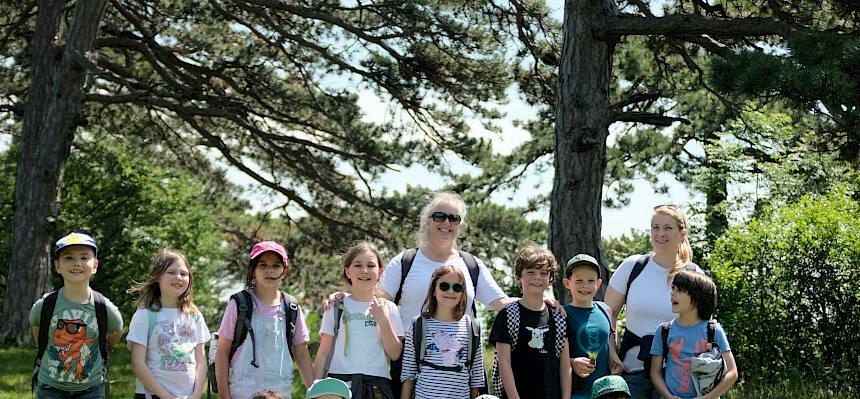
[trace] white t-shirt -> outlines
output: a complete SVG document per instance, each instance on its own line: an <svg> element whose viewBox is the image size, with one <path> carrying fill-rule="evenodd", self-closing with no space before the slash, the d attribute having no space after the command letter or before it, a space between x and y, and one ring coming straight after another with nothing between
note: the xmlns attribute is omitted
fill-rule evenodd
<svg viewBox="0 0 860 399"><path fill-rule="evenodd" d="M337 374L362 374L389 378L388 358L385 354L381 336L377 322L372 319L369 313L371 302L357 301L348 296L343 299L344 307L338 332L333 351L334 351L329 372ZM396 336L405 336L397 307L392 301L386 301L393 330ZM334 335L335 312L336 307L324 312L320 329L320 334Z"/></svg>
<svg viewBox="0 0 860 399"><path fill-rule="evenodd" d="M413 319L420 314L427 294L433 271L443 264L428 259L419 248L416 254L409 272L404 282L399 305L402 325L407 326L411 325ZM475 257L479 270L477 288L477 300L485 305L507 296L495 281L489 269L479 258ZM381 280L381 288L394 299L399 287L401 278L401 261L403 254L402 252L388 262ZM472 303L476 295L474 291L468 269L463 259L459 256L452 264L460 269L464 275L467 295L466 311L471 315Z"/></svg>
<svg viewBox="0 0 860 399"><path fill-rule="evenodd" d="M185 397L192 394L195 386L196 362L194 351L197 345L203 344L211 338L203 316L199 312L191 315L182 313L176 308L163 308L158 312L153 312L155 324L152 334L148 337L150 311L146 309L138 309L132 316L126 341L147 346L146 365L155 378L172 396ZM144 387L140 380L136 378L136 393L145 393ZM200 385L206 382L200 381Z"/></svg>
<svg viewBox="0 0 860 399"><path fill-rule="evenodd" d="M655 263L652 256L640 274L632 283L629 295L626 291L628 279L636 262L643 255L632 255L624 260L613 274L609 283L610 287L622 294L626 295L626 328L638 336L653 334L659 324L665 321L671 321L679 316L671 311L671 287L668 281L669 270ZM625 368L632 372L644 369L643 362L636 358L639 351L639 347L634 347L627 352L623 360ZM701 271L700 267L696 266L697 271ZM651 349L646 347L646 351Z"/></svg>

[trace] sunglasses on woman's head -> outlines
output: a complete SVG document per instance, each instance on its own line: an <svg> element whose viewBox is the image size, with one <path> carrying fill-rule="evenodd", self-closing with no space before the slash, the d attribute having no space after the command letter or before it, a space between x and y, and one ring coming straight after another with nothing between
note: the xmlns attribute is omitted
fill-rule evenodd
<svg viewBox="0 0 860 399"><path fill-rule="evenodd" d="M453 290L453 292L457 293L461 293L464 289L464 285L459 283L453 283L453 284L446 282L439 282L438 287L441 291L445 292L449 290Z"/></svg>
<svg viewBox="0 0 860 399"><path fill-rule="evenodd" d="M429 217L436 222L443 222L447 219L451 224L459 224L463 218L459 215L455 214L450 214L440 211L436 211L438 212L433 212Z"/></svg>
<svg viewBox="0 0 860 399"><path fill-rule="evenodd" d="M662 204L654 207L653 209L656 210L660 208L665 207L669 209L676 210L680 208L678 205L674 204Z"/></svg>

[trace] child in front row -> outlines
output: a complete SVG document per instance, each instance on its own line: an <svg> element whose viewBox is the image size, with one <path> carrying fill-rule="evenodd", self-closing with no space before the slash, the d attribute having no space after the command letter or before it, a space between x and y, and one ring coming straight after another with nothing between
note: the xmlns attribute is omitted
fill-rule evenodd
<svg viewBox="0 0 860 399"><path fill-rule="evenodd" d="M509 304L499 312L494 322L489 341L496 346L496 362L493 370L496 393L500 398L518 399L522 398L545 399L571 399L571 366L569 358L568 331L564 316L551 311L544 302L543 295L559 269L553 253L534 245L528 245L518 253L514 266L516 278L522 289L522 297L519 301Z"/></svg>
<svg viewBox="0 0 860 399"><path fill-rule="evenodd" d="M185 255L178 251L165 249L157 254L151 266L147 280L132 287L128 292L139 294L136 311L132 317L126 339L131 350L131 364L136 378L135 399L149 399L148 394L153 398L168 399L200 398L207 379L207 364L204 353L204 346L211 336L201 313L192 302L192 274Z"/></svg>
<svg viewBox="0 0 860 399"><path fill-rule="evenodd" d="M313 367L308 349L309 333L300 308L294 298L278 289L288 273L288 256L284 247L273 241L263 241L255 245L250 252L246 281L246 289L232 296L222 319L218 335L215 366L218 392L221 399L246 399L261 390L270 389L278 391L289 398L291 394L293 362L297 365L305 386L310 386L313 380ZM242 317L243 311L246 315L250 309L250 328L243 328L248 319ZM234 340L242 343L235 348L231 348Z"/></svg>
<svg viewBox="0 0 860 399"><path fill-rule="evenodd" d="M480 341L480 329L475 318L466 314L465 277L458 267L451 265L444 265L434 269L421 314L406 332L401 378L402 384L400 399L417 399L465 399L474 398L479 395L479 388L485 386L485 379ZM416 342L424 342L423 349L420 345L416 354ZM424 331L423 336L418 336L413 330ZM424 328L417 328L418 323L422 323Z"/></svg>
<svg viewBox="0 0 860 399"><path fill-rule="evenodd" d="M33 305L29 315L33 336L39 347L35 393L35 398L101 398L105 397L107 349L118 342L122 334L122 317L116 306L89 286L90 280L99 268L96 242L90 235L82 232L74 232L56 241L54 267L63 280L63 286L58 290L44 296Z"/></svg>
<svg viewBox="0 0 860 399"><path fill-rule="evenodd" d="M342 275L349 288L341 303L324 312L320 329L320 344L314 363L315 378L320 379L327 375L347 382L351 390L353 399L396 398L392 392L388 359L395 360L400 357L402 346L401 338L404 334L397 305L378 295L377 285L383 272L384 264L376 247L368 242L360 242L346 251L342 266Z"/></svg>
<svg viewBox="0 0 860 399"><path fill-rule="evenodd" d="M666 346L667 359L663 376L664 343L662 337L663 325L658 327L651 348L652 361L651 379L655 387L662 396L669 399L702 397L708 399L716 398L727 392L737 379L737 368L725 333L721 326L714 322L714 340L719 347L726 366L726 373L722 380L707 394L697 391L691 372L691 358L707 351L708 324L715 310L717 297L716 287L712 280L702 273L681 270L673 279L671 297L673 313L677 313L678 317L670 322Z"/></svg>
<svg viewBox="0 0 860 399"><path fill-rule="evenodd" d="M610 359L615 358L614 364L622 365L615 351L615 334L611 317L612 311L605 303L593 300L602 282L598 260L587 254L578 254L567 262L563 284L571 293L571 303L564 306L567 316L568 327L571 334L569 341L571 362L573 377L572 383L573 399L590 399L592 394L592 383L599 378L610 374Z"/></svg>

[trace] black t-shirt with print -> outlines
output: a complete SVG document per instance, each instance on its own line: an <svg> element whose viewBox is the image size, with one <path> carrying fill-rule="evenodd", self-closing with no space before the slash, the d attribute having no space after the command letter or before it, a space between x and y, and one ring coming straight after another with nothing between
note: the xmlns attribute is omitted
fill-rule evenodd
<svg viewBox="0 0 860 399"><path fill-rule="evenodd" d="M561 397L559 370L559 360L555 353L554 344L556 330L548 307L541 311L533 311L518 303L520 315L520 325L517 346L511 353L512 368L518 393L522 399L532 399L557 398ZM496 317L490 334L489 341L493 345L498 342L510 344L512 341L507 326L507 312L504 308ZM567 336L567 330L560 332Z"/></svg>

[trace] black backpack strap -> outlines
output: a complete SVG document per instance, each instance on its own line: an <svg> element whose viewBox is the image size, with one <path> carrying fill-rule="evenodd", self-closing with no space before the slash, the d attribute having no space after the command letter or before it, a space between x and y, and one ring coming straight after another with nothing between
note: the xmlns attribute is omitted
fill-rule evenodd
<svg viewBox="0 0 860 399"><path fill-rule="evenodd" d="M614 324L612 320L612 317L609 311L608 305L603 302L598 301L594 301L595 305L600 309L607 319L609 323L610 329L610 335L614 334L615 332L615 328Z"/></svg>
<svg viewBox="0 0 860 399"><path fill-rule="evenodd" d="M37 353L34 364L34 370L31 381L31 389L35 391L35 386L38 380L38 374L42 359L48 343L48 332L50 327L50 323L52 318L58 295L58 291L54 291L45 296L42 302L42 306L40 314L39 325L39 332L37 346Z"/></svg>
<svg viewBox="0 0 860 399"><path fill-rule="evenodd" d="M292 296L284 292L281 292L281 298L285 313L286 331L286 341L291 358L294 358L293 349L293 338L295 331L295 327L298 317L299 306L297 300Z"/></svg>
<svg viewBox="0 0 860 399"><path fill-rule="evenodd" d="M707 340L708 350L709 350L714 346L718 346L715 341L715 322L712 320L708 320L707 325Z"/></svg>
<svg viewBox="0 0 860 399"><path fill-rule="evenodd" d="M417 253L418 248L409 248L404 251L401 260L401 276L400 283L397 292L394 298L394 303L399 305L400 300L402 295L402 291L403 285L413 263L415 257Z"/></svg>
<svg viewBox="0 0 860 399"><path fill-rule="evenodd" d="M99 348L102 358L105 370L107 370L109 365L109 360L107 348L108 323L107 320L107 309L105 297L97 291L93 291L94 304L98 328L99 330L98 338Z"/></svg>
<svg viewBox="0 0 860 399"><path fill-rule="evenodd" d="M462 251L458 251L459 255L463 260L467 267L473 287L473 291L475 296L473 299L472 306L473 315L477 316L476 306L475 303L477 296L477 287L478 283L479 269L476 258L472 254Z"/></svg>
<svg viewBox="0 0 860 399"><path fill-rule="evenodd" d="M231 360L238 349L244 342L247 335L251 336L252 341L253 359L251 364L257 367L256 362L256 358L255 339L253 330L251 326L251 318L253 311L253 300L250 293L246 290L241 291L232 295L230 299L236 303L237 309L237 317L234 332L233 340L231 343L229 358Z"/></svg>
<svg viewBox="0 0 860 399"><path fill-rule="evenodd" d="M665 377L665 365L668 361L668 339L669 331L671 326L670 322L662 322L661 334L662 338L663 356L663 363L664 365L662 369L662 373Z"/></svg>
<svg viewBox="0 0 860 399"><path fill-rule="evenodd" d="M412 324L413 342L413 347L415 355L416 367L416 373L420 371L420 367L424 360L426 353L426 325L424 317L419 315Z"/></svg>
<svg viewBox="0 0 860 399"><path fill-rule="evenodd" d="M479 321L474 316L467 315L468 322L470 331L470 338L469 342L470 350L467 356L467 361L466 366L470 371L473 364L480 346L481 338L481 331Z"/></svg>
<svg viewBox="0 0 860 399"><path fill-rule="evenodd" d="M334 318L332 347L327 357L323 374L324 376L328 376L328 373L335 349L338 334L342 315L344 311L344 304L342 299L334 303L333 312L334 310Z"/></svg>
<svg viewBox="0 0 860 399"><path fill-rule="evenodd" d="M651 256L650 254L646 254L641 256L634 265L628 278L625 296L629 296L630 292L630 288L634 280L640 275L644 268L650 260Z"/></svg>

